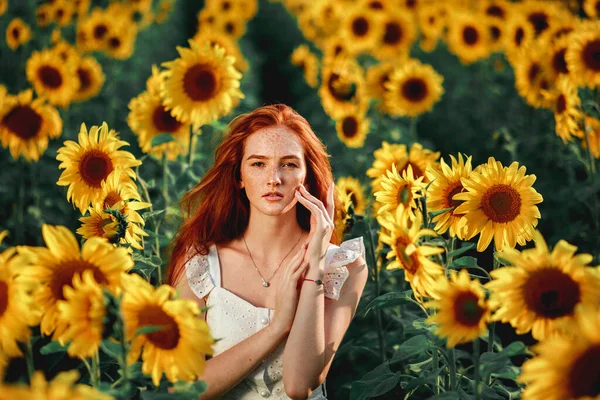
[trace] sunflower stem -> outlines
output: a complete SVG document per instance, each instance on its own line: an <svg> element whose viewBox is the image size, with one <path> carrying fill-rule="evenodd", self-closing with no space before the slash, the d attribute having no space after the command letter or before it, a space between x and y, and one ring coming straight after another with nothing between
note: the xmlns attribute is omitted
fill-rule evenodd
<svg viewBox="0 0 600 400"><path fill-rule="evenodd" d="M434 347L433 351L432 370L435 373L439 367L439 358L438 351L437 347ZM436 375L435 388L435 394L439 396L440 390L440 375ZM436 312L434 309L432 313L433 316Z"/></svg>
<svg viewBox="0 0 600 400"><path fill-rule="evenodd" d="M409 132L409 136L412 141L416 142L417 140L417 122L418 118L416 117L411 117L410 119Z"/></svg>
<svg viewBox="0 0 600 400"><path fill-rule="evenodd" d="M457 388L457 381L456 356L455 349L453 348L451 349L450 350L450 357L451 359L449 363L450 371L450 390L456 390Z"/></svg>
<svg viewBox="0 0 600 400"><path fill-rule="evenodd" d="M591 147L590 145L589 134L587 127L585 123L585 117L583 120L583 128L585 137L585 141L589 160L590 166L590 171L592 176L596 174L595 162Z"/></svg>
<svg viewBox="0 0 600 400"><path fill-rule="evenodd" d="M189 150L188 158L188 162L190 169L193 164L193 158L195 150L195 136L193 127L190 124Z"/></svg>
<svg viewBox="0 0 600 400"><path fill-rule="evenodd" d="M168 167L167 152L165 151L162 156L163 170L163 171L162 194L165 202L165 208L168 208L167 207L170 202L168 190Z"/></svg>
<svg viewBox="0 0 600 400"><path fill-rule="evenodd" d="M129 351L125 334L125 329L124 324L122 320L122 314L120 317L121 320L119 332L122 352L121 356L121 366L123 373L122 377L118 381L123 380L126 385L129 380L128 367L127 363L128 351Z"/></svg>
<svg viewBox="0 0 600 400"><path fill-rule="evenodd" d="M31 381L34 374L34 369L33 352L31 340L31 338L28 339L26 343L26 350L25 354L27 369L29 382L31 385Z"/></svg>
<svg viewBox="0 0 600 400"><path fill-rule="evenodd" d="M371 226L369 217L365 216L364 220L367 226L367 236L370 250L372 257L372 263L374 271L375 292L376 298L380 296L380 292L379 271L377 261L377 255L376 255L371 232ZM377 308L376 313L378 339L380 354L381 361L382 363L386 361L385 350L386 346L383 331L381 314L381 310Z"/></svg>
<svg viewBox="0 0 600 400"><path fill-rule="evenodd" d="M480 348L479 337L473 342L474 370L474 384L475 400L480 400L480 389L479 391L480 383L479 371L480 367Z"/></svg>
<svg viewBox="0 0 600 400"><path fill-rule="evenodd" d="M489 338L488 351L491 353L495 352L494 351L495 337L495 325L496 325L495 321L490 323L489 330ZM500 265L500 264L496 256L497 250L496 252L496 247L495 243L492 244L493 258L493 270L499 269ZM491 281L491 277L490 275L490 279ZM491 376L490 379L491 381Z"/></svg>
<svg viewBox="0 0 600 400"><path fill-rule="evenodd" d="M453 256L451 254L455 249L456 243L456 239L455 237L451 237L450 240L450 244L447 250L447 260L446 269L448 269L453 260Z"/></svg>
<svg viewBox="0 0 600 400"><path fill-rule="evenodd" d="M97 350L94 355L91 358L91 378L92 386L96 388L98 388L100 381L99 355Z"/></svg>

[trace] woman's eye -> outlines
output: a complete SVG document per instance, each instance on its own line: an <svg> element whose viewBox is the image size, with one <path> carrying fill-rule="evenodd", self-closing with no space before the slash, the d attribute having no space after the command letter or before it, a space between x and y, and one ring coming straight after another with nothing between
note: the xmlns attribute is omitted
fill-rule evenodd
<svg viewBox="0 0 600 400"><path fill-rule="evenodd" d="M264 164L261 162L256 162L250 165L255 166L257 166L259 164Z"/></svg>
<svg viewBox="0 0 600 400"><path fill-rule="evenodd" d="M291 167L293 168L296 168L297 166L296 164L292 163L285 163L287 164L283 164Z"/></svg>

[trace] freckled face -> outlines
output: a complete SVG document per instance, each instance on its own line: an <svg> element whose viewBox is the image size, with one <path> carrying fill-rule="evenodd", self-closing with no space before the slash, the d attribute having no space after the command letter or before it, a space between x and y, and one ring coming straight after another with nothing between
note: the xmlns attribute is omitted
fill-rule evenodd
<svg viewBox="0 0 600 400"><path fill-rule="evenodd" d="M286 126L278 125L261 129L253 133L246 139L241 166L241 180L240 187L245 189L246 194L252 206L264 213L270 215L278 215L290 203L294 200L294 193L296 188L305 181L307 172L304 155L304 148L294 132ZM280 192L283 197L278 200L267 200L264 195L272 191Z"/></svg>

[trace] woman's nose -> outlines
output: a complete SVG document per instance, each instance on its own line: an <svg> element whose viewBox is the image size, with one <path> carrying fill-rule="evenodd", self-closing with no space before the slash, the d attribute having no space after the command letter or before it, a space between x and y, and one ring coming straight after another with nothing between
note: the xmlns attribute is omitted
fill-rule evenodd
<svg viewBox="0 0 600 400"><path fill-rule="evenodd" d="M280 174L280 172L278 168L276 167L272 167L269 173L269 184L273 185L277 185L281 183Z"/></svg>

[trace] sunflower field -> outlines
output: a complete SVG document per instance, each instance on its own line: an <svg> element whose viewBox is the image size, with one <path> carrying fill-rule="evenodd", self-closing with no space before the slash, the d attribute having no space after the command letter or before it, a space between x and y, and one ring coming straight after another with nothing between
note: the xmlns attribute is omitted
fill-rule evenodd
<svg viewBox="0 0 600 400"><path fill-rule="evenodd" d="M265 104L286 103L306 117L331 154L342 223L336 228L346 239L363 236L370 275L355 316L325 380L329 399L494 399L555 400L600 398L600 37L600 0L0 0L0 189L0 399L198 399L208 386L201 378L215 342L196 302L183 299L165 281L171 241L184 218L179 206L180 197L200 181L231 118Z"/></svg>

